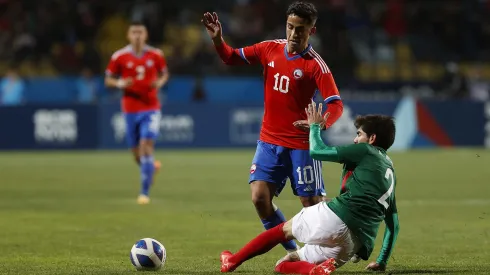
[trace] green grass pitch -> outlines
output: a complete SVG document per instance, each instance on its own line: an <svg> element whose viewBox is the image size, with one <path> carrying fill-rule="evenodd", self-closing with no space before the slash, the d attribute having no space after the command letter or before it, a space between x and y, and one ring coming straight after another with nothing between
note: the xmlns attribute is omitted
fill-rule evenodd
<svg viewBox="0 0 490 275"><path fill-rule="evenodd" d="M162 242L168 251L166 267L154 274L219 274L219 253L226 248L235 251L263 229L251 203L247 181L254 150L248 149L211 151L178 150L160 151L156 155L163 165L151 193L152 203L146 206L136 205L136 199L139 189L139 172L128 152L117 151L61 152L0 152L0 274L137 274L130 263L129 252L134 242L143 237L152 237ZM490 274L490 152L483 149L417 151L391 154L398 177L397 196L401 230L397 244L387 272L394 274ZM272 274L275 261L286 253L279 245L269 253L247 262L237 270L238 274ZM324 164L324 175L329 197L338 195L341 166L335 164ZM300 204L288 187L276 201L288 218L300 211ZM367 261L356 264L350 263L340 269L337 274L362 274ZM378 255L384 229L382 225L372 259Z"/></svg>

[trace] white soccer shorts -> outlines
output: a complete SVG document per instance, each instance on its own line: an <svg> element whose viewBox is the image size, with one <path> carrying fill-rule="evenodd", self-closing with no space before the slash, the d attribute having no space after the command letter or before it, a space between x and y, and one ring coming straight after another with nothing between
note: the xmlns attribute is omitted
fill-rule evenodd
<svg viewBox="0 0 490 275"><path fill-rule="evenodd" d="M306 261L314 264L318 264L330 258L335 259L339 267L348 262L361 246L359 241L347 227L345 223L326 205L328 204L322 202L310 207L305 208L292 218L292 232L294 237L300 242L305 244L298 252L301 261Z"/></svg>

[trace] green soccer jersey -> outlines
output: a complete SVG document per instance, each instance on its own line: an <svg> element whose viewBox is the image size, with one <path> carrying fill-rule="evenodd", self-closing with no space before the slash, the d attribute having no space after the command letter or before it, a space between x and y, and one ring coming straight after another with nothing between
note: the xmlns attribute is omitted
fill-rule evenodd
<svg viewBox="0 0 490 275"><path fill-rule="evenodd" d="M343 163L341 194L328 203L329 208L342 220L361 242L362 246L358 254L363 260L368 260L373 250L374 244L380 224L384 220L386 224L386 229L382 250L376 262L386 265L390 256L398 233L398 222L395 193L396 178L392 162L383 149L364 143L331 147L324 144L320 135L320 126L313 124L310 129L310 155L317 160Z"/></svg>

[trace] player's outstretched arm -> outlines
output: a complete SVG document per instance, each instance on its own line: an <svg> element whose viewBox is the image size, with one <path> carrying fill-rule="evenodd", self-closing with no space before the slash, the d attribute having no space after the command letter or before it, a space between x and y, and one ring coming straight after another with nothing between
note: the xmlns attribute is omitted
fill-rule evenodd
<svg viewBox="0 0 490 275"><path fill-rule="evenodd" d="M120 74L121 68L119 61L117 51L111 58L105 72L105 76L104 83L106 87L111 88L116 88L123 89L133 84L133 79L131 78L117 78L116 76Z"/></svg>
<svg viewBox="0 0 490 275"><path fill-rule="evenodd" d="M342 116L343 110L343 103L340 96L337 86L335 82L332 74L330 70L326 64L321 57L316 57L315 59L317 62L318 66L315 67L313 75L318 89L324 99L324 102L326 106L326 110L329 114L328 121L325 121L323 129L324 130L330 127ZM300 129L305 131L309 131L309 126L306 120L298 120L293 123L294 126Z"/></svg>
<svg viewBox="0 0 490 275"><path fill-rule="evenodd" d="M318 123L310 124L310 133L309 137L310 149L310 155L313 159L317 160L335 162L340 162L336 148L328 146L324 143L321 137L321 132L322 126Z"/></svg>
<svg viewBox="0 0 490 275"><path fill-rule="evenodd" d="M325 62L321 59L320 63L322 66L317 67L314 75L317 86L321 94L324 99L324 103L326 104L327 110L330 113L329 120L325 122L325 128L329 128L331 126L342 116L343 110L343 103L340 96L337 86L334 80L333 76Z"/></svg>
<svg viewBox="0 0 490 275"><path fill-rule="evenodd" d="M168 81L170 77L170 74L167 69L167 71L163 72L157 80L153 83L153 87L159 89L165 85Z"/></svg>
<svg viewBox="0 0 490 275"><path fill-rule="evenodd" d="M385 221L386 227L383 239L382 247L379 255L376 261L369 264L366 268L367 270L378 271L384 271L386 268L389 259L393 251L397 238L399 231L399 224L398 215L396 211L391 210L385 217ZM393 205L389 208L396 209L396 205Z"/></svg>
<svg viewBox="0 0 490 275"><path fill-rule="evenodd" d="M104 81L106 87L112 88L116 88L123 89L131 85L132 85L133 81L132 78L119 79L113 76L107 75L106 74Z"/></svg>
<svg viewBox="0 0 490 275"><path fill-rule="evenodd" d="M310 128L309 142L310 146L310 155L313 159L325 161L338 162L340 161L336 148L328 146L324 143L321 137L321 130L326 122L328 118L329 114L328 112L322 116L322 105L320 103L317 111L316 103L312 101L308 106L306 110L308 121Z"/></svg>
<svg viewBox="0 0 490 275"><path fill-rule="evenodd" d="M156 67L158 69L159 73L159 77L152 83L152 87L159 89L165 85L166 85L170 77L170 73L167 64L165 57L164 59L163 51L157 50L158 55Z"/></svg>
<svg viewBox="0 0 490 275"><path fill-rule="evenodd" d="M310 146L310 155L313 159L341 163L353 163L355 164L361 161L366 154L367 150L367 144L362 143L344 146L334 146L336 147L327 146L323 141L321 137L321 130L324 124L329 122L328 121L330 113L328 112L322 116L322 105L320 103L317 111L316 103L312 101L306 110L308 119L308 123L310 126L309 142Z"/></svg>
<svg viewBox="0 0 490 275"><path fill-rule="evenodd" d="M228 65L243 65L252 64L257 61L254 54L252 49L252 53L246 53L244 48L239 49L235 49L229 46L224 40L222 36L222 28L221 23L218 18L218 16L215 12L211 13L207 12L203 15L201 22L205 27L209 36L212 40L215 46L217 52L223 62Z"/></svg>
<svg viewBox="0 0 490 275"><path fill-rule="evenodd" d="M332 100L334 101L326 103L326 108L329 114L328 119L329 117L329 120L320 125L322 125L322 130L325 130L334 124L342 114L343 110L343 104L341 100ZM307 132L311 129L310 128L307 120L298 120L293 123L295 127ZM325 114L326 115L327 111Z"/></svg>

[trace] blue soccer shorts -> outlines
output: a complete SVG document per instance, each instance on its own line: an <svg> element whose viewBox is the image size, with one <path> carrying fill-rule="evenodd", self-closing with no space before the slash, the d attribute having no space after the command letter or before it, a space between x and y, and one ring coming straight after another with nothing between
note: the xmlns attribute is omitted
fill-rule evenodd
<svg viewBox="0 0 490 275"><path fill-rule="evenodd" d="M277 185L275 196L279 196L286 184L288 178L289 178L294 195L303 197L318 196L326 196L322 174L322 165L321 161L313 160L309 154L309 150L292 149L281 146L271 144L258 140L256 152L252 162L250 173L249 183L256 181L263 181Z"/></svg>
<svg viewBox="0 0 490 275"><path fill-rule="evenodd" d="M126 125L126 140L129 147L134 148L138 146L141 139L156 140L158 136L160 127L161 114L159 110L149 111L133 113L126 113L124 114Z"/></svg>

